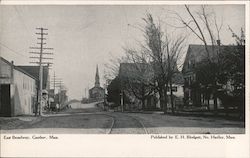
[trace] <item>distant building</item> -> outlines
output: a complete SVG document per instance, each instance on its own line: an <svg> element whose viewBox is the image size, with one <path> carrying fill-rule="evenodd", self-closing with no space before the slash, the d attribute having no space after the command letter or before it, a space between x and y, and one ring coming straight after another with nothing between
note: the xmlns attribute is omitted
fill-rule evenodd
<svg viewBox="0 0 250 158"><path fill-rule="evenodd" d="M142 89L145 87L139 83L145 82L141 80L147 79L149 82L154 77L154 73L151 66L149 64L141 63L121 63L120 66L119 70L119 74L118 76L120 80L120 86L122 94L123 94L124 110L128 110L139 109L143 108L143 106L142 99L137 99L143 97L145 98L144 103L145 109L153 109L160 108L160 105L156 94L148 88ZM145 93L141 92L145 90Z"/></svg>
<svg viewBox="0 0 250 158"><path fill-rule="evenodd" d="M173 75L172 80L172 88L174 104L174 107L179 108L180 108L185 104L183 103L184 97L184 79L182 74L179 71ZM167 93L169 98L168 99L168 103L167 107L170 108L171 108L170 99L170 87L168 87Z"/></svg>
<svg viewBox="0 0 250 158"><path fill-rule="evenodd" d="M14 65L13 61L11 63L4 59L5 58L0 57L0 116L8 116L27 115L31 115L35 112L35 108L37 101L37 79L33 76L27 72Z"/></svg>
<svg viewBox="0 0 250 158"><path fill-rule="evenodd" d="M95 82L95 86L89 90L89 99L91 102L94 101L98 101L104 99L105 93L104 87L103 89L100 85L100 79L99 77L98 64L96 68Z"/></svg>
<svg viewBox="0 0 250 158"><path fill-rule="evenodd" d="M55 98L54 102L59 104L61 110L62 109L66 106L66 104L68 101L68 97L66 93L67 93L67 90L65 89L61 89L60 92L56 93L54 98Z"/></svg>
<svg viewBox="0 0 250 158"><path fill-rule="evenodd" d="M142 105L141 101L135 95L136 93L140 94L140 88L144 88L139 85L142 82L152 82L153 79L155 75L154 71L151 65L150 64L142 63L121 63L120 66L119 73L118 77L119 77L121 83L120 87L125 95L124 97L125 97L130 100L130 102L136 106L137 106L141 107ZM182 75L177 69L178 73L177 73L173 76L172 83L172 87L174 99L174 104L179 106L183 104L183 96L184 98L183 85L184 81ZM159 95L160 94L156 91L152 91L148 90L147 95L145 102L145 109L159 109L164 108L160 106ZM168 99L168 106L170 109L170 99ZM170 97L170 92L168 88L168 97ZM139 92L135 93L135 90Z"/></svg>

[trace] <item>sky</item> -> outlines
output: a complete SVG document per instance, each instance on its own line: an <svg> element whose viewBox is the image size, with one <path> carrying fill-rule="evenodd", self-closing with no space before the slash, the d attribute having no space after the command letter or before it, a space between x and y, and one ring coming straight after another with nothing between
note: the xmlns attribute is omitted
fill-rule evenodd
<svg viewBox="0 0 250 158"><path fill-rule="evenodd" d="M104 65L109 62L110 58L123 56L123 47L128 46L137 47L137 41L143 41L143 32L139 29L146 25L142 19L147 13L151 13L156 21L160 22L165 30L173 37L178 34L187 35L186 45L193 44L200 44L201 42L192 34L186 29L177 29L170 26L169 24L179 25L178 21L174 20L170 10L174 11L181 15L184 19L189 19L183 5L120 5L90 5L92 6L83 5L0 5L0 55L9 61L13 60L16 65L30 65L29 62L34 61L29 58L31 56L29 47L33 46L37 46L37 37L35 28L40 27L48 28L47 35L46 47L53 47L53 63L50 75L56 74L57 78L62 78L64 84L68 90L68 94L71 99L81 99L85 94L85 89L93 88L96 68L98 64L102 86L104 83L104 73L107 69ZM236 33L240 33L240 27L245 28L245 10L244 5L210 5L207 10L215 12L218 23L223 20L223 26L221 30L221 40L223 44L230 44L235 43L228 29L228 24ZM199 10L201 6L191 6L192 11L195 12Z"/></svg>

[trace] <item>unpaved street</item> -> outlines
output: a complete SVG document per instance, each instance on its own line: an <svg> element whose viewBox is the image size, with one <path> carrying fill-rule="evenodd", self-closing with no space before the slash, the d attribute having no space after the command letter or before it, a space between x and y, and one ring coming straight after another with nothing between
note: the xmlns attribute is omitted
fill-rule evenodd
<svg viewBox="0 0 250 158"><path fill-rule="evenodd" d="M73 103L70 109L56 113L51 113L41 117L30 117L0 118L1 133L40 133L49 134L53 133L72 134L181 134L179 133L188 134L241 134L245 132L244 123L237 121L231 121L215 118L211 118L184 116L178 116L164 115L160 113L152 113L148 114L142 113L132 113L110 112L104 112L94 104L96 103L89 104Z"/></svg>
<svg viewBox="0 0 250 158"><path fill-rule="evenodd" d="M129 116L125 114L119 113L109 113L109 115L113 117L114 121L114 123L111 130L110 134L147 134L146 129L145 129L143 124L137 119L133 117Z"/></svg>
<svg viewBox="0 0 250 158"><path fill-rule="evenodd" d="M242 122L225 120L217 118L206 118L202 117L184 116L175 116L159 114L144 114L130 113L126 115L132 116L143 122L143 123L147 130L149 134L204 134L242 134L245 132L244 123Z"/></svg>

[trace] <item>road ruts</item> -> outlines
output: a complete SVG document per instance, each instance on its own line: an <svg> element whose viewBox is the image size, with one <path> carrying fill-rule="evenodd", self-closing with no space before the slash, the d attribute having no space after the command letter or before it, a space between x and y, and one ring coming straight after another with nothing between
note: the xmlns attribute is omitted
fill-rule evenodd
<svg viewBox="0 0 250 158"><path fill-rule="evenodd" d="M110 113L109 115L113 117L114 119L114 121L111 127L109 134L147 134L147 131L142 122L141 122L137 119L134 117L127 115L123 113Z"/></svg>

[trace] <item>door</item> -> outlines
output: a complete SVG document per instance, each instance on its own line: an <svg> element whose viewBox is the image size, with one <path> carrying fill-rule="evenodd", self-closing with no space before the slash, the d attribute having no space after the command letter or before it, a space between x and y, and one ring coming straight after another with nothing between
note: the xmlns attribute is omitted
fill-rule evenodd
<svg viewBox="0 0 250 158"><path fill-rule="evenodd" d="M7 117L11 116L11 106L10 91L10 85L8 84L4 85L0 85L1 86L0 89L0 116L7 116Z"/></svg>

